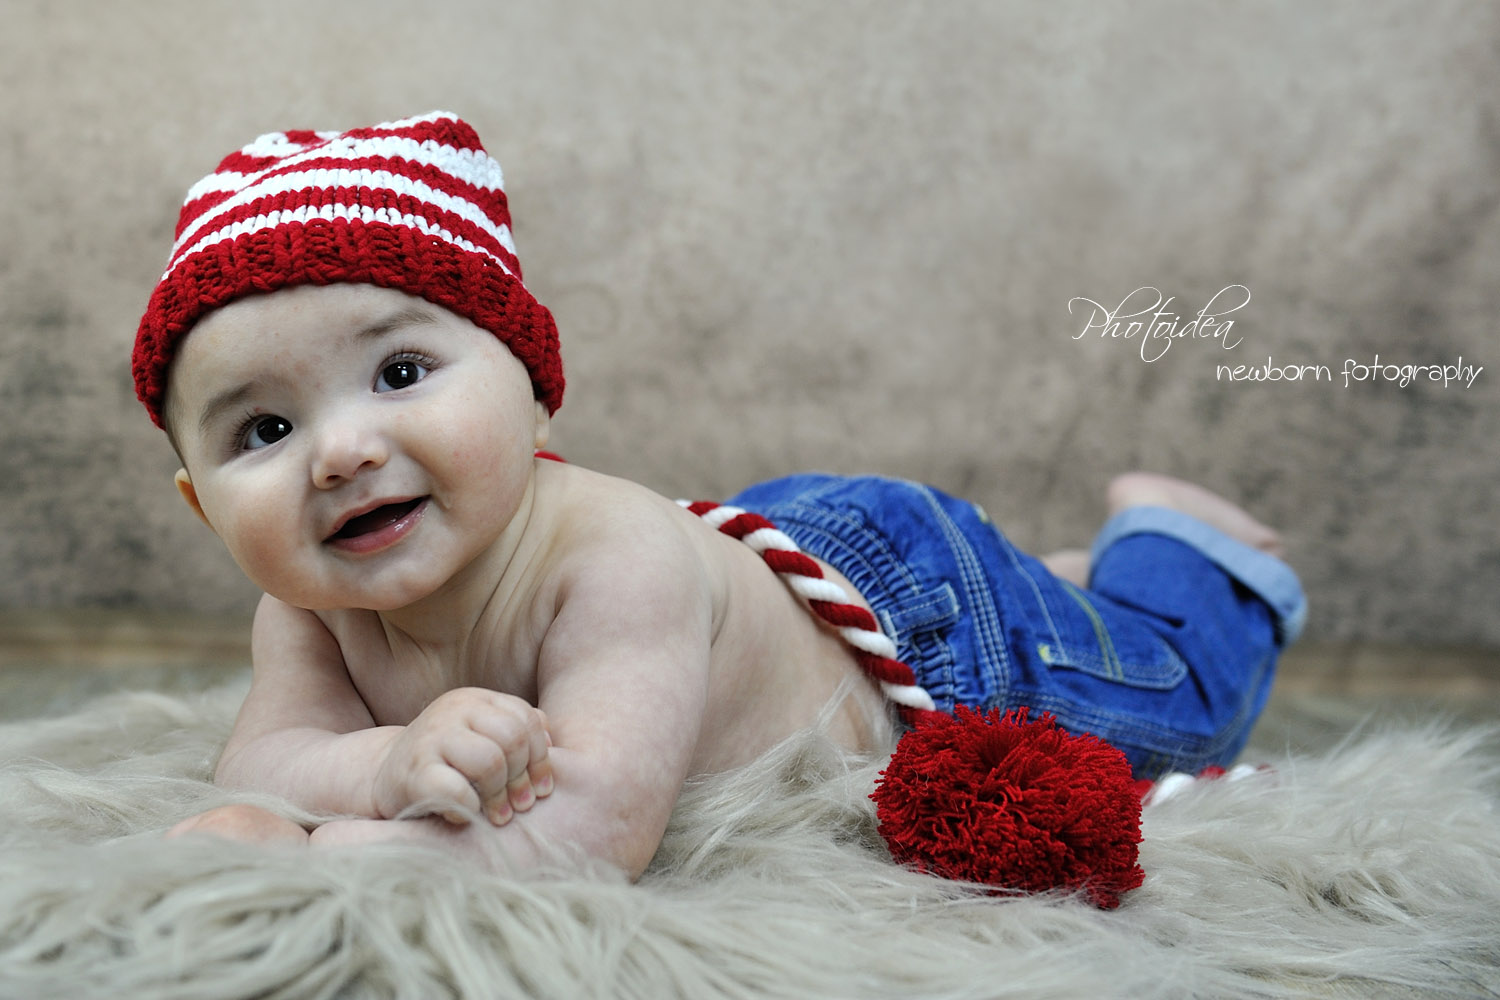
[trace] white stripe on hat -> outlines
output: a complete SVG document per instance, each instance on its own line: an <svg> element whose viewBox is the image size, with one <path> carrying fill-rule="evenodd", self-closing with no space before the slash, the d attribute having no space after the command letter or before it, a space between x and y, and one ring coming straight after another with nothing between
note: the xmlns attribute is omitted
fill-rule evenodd
<svg viewBox="0 0 1500 1000"><path fill-rule="evenodd" d="M336 138L345 133L339 130L319 130L313 132L319 143L291 142L287 132L275 132L263 134L238 151L243 154L253 156L283 158L310 147ZM373 126L369 130L397 132L417 125L433 123L440 120L461 123L459 116L452 112L436 111L428 114Z"/></svg>
<svg viewBox="0 0 1500 1000"><path fill-rule="evenodd" d="M383 170L318 168L310 171L290 173L271 177L210 208L199 217L192 228L185 230L172 250L174 263L183 243L218 218L262 197L302 190L323 190L348 187L390 191L396 195L406 195L460 217L487 233L513 255L516 251L509 228L496 222L482 209L471 201L448 194L412 177Z"/></svg>
<svg viewBox="0 0 1500 1000"><path fill-rule="evenodd" d="M263 134L239 150L240 153L253 156L283 158L315 144L289 141L288 133L283 131ZM462 124L462 120L454 112L436 111L427 114L369 127L368 131L394 132L438 121L447 121ZM345 133L339 130L317 130L312 133L319 143L334 139Z"/></svg>
<svg viewBox="0 0 1500 1000"><path fill-rule="evenodd" d="M454 234L422 217L408 214L400 215L388 208L373 208L366 206L339 205L305 206L274 212L237 221L200 239L188 250L173 260L161 280L165 281L179 264L217 243L236 239L242 235L274 229L291 224L306 223L315 219L330 221L341 219L368 223L376 222L413 229L426 235L436 237L464 251L486 256L514 277L514 272L494 253Z"/></svg>
<svg viewBox="0 0 1500 1000"><path fill-rule="evenodd" d="M465 149L394 135L337 142L321 142L315 145L287 144L281 147L289 153L264 169L250 174L228 171L208 175L193 185L184 199L185 205L210 193L241 190L257 183L266 176L314 159L354 160L372 157L401 158L421 165L435 167L470 185L487 190L503 190L503 176L499 163L481 149ZM318 133L334 140L343 133ZM279 155L275 153L256 151L250 155Z"/></svg>
<svg viewBox="0 0 1500 1000"><path fill-rule="evenodd" d="M257 135L251 144L240 147L240 152L253 156L286 156L309 147L312 142L294 142L287 138L288 132L268 132L264 135ZM369 126L368 132L399 132L403 129L410 129L418 124L431 124L435 121L454 121L460 125L464 121L451 111L432 111L413 118L402 118L398 121L387 121ZM321 143L345 134L338 129L311 130ZM312 129L301 129L305 133Z"/></svg>
<svg viewBox="0 0 1500 1000"><path fill-rule="evenodd" d="M337 137L341 133L334 131L319 131L314 133L318 143L300 142L292 142L285 132L270 133L260 136L239 151L242 154L258 157L274 157L280 159Z"/></svg>

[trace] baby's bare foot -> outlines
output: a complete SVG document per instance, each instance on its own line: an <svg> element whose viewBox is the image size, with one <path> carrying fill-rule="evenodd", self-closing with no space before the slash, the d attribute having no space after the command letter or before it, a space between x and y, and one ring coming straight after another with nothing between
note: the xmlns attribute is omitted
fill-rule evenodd
<svg viewBox="0 0 1500 1000"><path fill-rule="evenodd" d="M165 833L168 838L199 834L204 834L232 840L256 843L281 843L307 845L309 838L307 831L291 820L259 807L246 804L234 804L216 808L194 816L177 824Z"/></svg>
<svg viewBox="0 0 1500 1000"><path fill-rule="evenodd" d="M1107 496L1110 514L1135 506L1158 506L1178 510L1198 519L1244 543L1279 558L1283 557L1284 549L1279 534L1228 500L1199 486L1167 476L1141 472L1132 472L1117 477L1108 485Z"/></svg>

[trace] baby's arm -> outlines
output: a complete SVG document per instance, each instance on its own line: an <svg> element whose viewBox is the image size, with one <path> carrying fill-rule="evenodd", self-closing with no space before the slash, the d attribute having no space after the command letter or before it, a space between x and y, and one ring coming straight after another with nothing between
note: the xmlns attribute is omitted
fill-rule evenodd
<svg viewBox="0 0 1500 1000"><path fill-rule="evenodd" d="M378 727L349 677L337 641L315 615L265 595L257 608L252 633L253 676L251 686L216 769L216 780L221 786L270 792L317 811L375 816L373 789L375 772L400 727Z"/></svg>
<svg viewBox="0 0 1500 1000"><path fill-rule="evenodd" d="M615 540L614 549L572 574L539 658L539 703L548 713L561 791L565 765L570 791L579 797L581 808L569 814L552 806L527 815L519 825L538 827L555 822L569 824L562 834L572 843L638 877L655 853L697 751L707 707L714 607L697 555L678 525L671 524L657 536L644 531Z"/></svg>
<svg viewBox="0 0 1500 1000"><path fill-rule="evenodd" d="M555 773L555 790L545 805L500 828L475 823L461 830L433 819L410 822L339 821L313 831L314 844L359 843L393 839L426 841L489 860L499 856L515 870L527 870L544 856L537 844L546 843L576 850L639 876L655 853L696 751L706 706L713 623L712 601L698 559L679 524L680 512L668 509L611 537L581 545L559 568L555 612L538 655L539 704L546 714L553 744L548 755Z"/></svg>
<svg viewBox="0 0 1500 1000"><path fill-rule="evenodd" d="M258 607L252 641L256 666L252 686L218 766L216 778L221 785L275 792L309 809L390 818L412 806L425 806L455 822L465 822L466 814L483 810L493 823L503 823L551 790L545 716L521 699L480 688L456 689L433 701L410 725L377 727L351 680L336 641L316 616L266 596Z"/></svg>

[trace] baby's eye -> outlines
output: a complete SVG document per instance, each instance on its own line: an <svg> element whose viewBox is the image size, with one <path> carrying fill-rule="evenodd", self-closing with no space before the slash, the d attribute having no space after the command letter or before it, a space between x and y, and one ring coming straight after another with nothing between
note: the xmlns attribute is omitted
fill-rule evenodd
<svg viewBox="0 0 1500 1000"><path fill-rule="evenodd" d="M248 423L243 435L243 447L247 450L255 450L275 443L291 433L292 427L290 422L278 416L271 415L253 418Z"/></svg>
<svg viewBox="0 0 1500 1000"><path fill-rule="evenodd" d="M376 381L375 388L376 392L385 392L405 388L419 381L428 374L429 368L416 360L409 358L403 358L389 362L381 371Z"/></svg>

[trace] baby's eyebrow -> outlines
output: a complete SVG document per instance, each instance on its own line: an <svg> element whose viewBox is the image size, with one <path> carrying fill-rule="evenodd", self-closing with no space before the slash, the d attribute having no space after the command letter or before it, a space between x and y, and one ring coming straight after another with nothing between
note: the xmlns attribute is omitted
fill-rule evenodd
<svg viewBox="0 0 1500 1000"><path fill-rule="evenodd" d="M434 310L415 305L410 305L379 319L355 331L352 335L352 339L357 342L381 337L393 331L407 326L432 324L439 320Z"/></svg>
<svg viewBox="0 0 1500 1000"><path fill-rule="evenodd" d="M253 383L248 382L213 396L204 407L200 415L199 434L205 433L224 411L239 408L252 393Z"/></svg>

